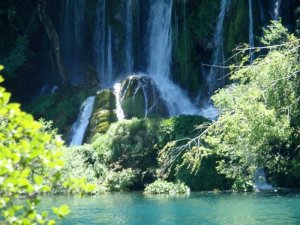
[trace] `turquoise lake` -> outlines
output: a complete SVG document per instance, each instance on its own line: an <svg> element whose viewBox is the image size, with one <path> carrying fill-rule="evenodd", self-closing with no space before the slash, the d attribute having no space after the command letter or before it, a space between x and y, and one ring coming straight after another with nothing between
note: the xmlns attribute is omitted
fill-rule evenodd
<svg viewBox="0 0 300 225"><path fill-rule="evenodd" d="M189 196L182 197L158 196L145 196L141 193L122 194L112 194L102 195L95 197L82 198L66 197L49 197L43 199L42 208L47 209L54 205L68 204L72 211L68 217L58 223L62 225L82 225L105 224L134 224L138 225L161 224L185 224L190 225L194 224L207 225L246 225L250 224L279 225L300 224L300 193L250 193L244 194L222 193L193 193Z"/></svg>

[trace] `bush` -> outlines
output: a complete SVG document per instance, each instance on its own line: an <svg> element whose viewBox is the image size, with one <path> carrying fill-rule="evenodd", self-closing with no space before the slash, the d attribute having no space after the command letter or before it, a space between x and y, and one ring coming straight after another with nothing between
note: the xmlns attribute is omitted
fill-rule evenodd
<svg viewBox="0 0 300 225"><path fill-rule="evenodd" d="M51 132L46 132L42 124L33 120L32 116L21 111L18 104L9 103L10 94L6 92L4 88L0 88L0 191L0 208L1 212L0 219L0 224L42 224L46 223L50 224L54 224L55 220L49 220L46 212L41 213L37 211L36 207L39 203L39 194L51 191L51 187L60 182L60 178L59 173L64 163L60 159L60 149L62 142L60 138ZM55 212L61 216L68 214L69 209L65 206L59 209ZM46 185L45 180L47 180L49 185ZM20 201L21 197L25 201ZM0 77L1 82L3 77Z"/></svg>
<svg viewBox="0 0 300 225"><path fill-rule="evenodd" d="M198 135L200 130L196 128L203 123L206 123L210 121L205 118L200 116L194 115L181 115L179 116L178 116L167 119L161 121L159 127L159 148L162 149L168 142L185 138L192 138Z"/></svg>
<svg viewBox="0 0 300 225"><path fill-rule="evenodd" d="M65 165L61 172L62 176L62 180L63 182L56 186L54 191L52 192L56 194L60 193L73 193L78 191L76 186L72 189L64 187L64 181L68 181L69 177L72 177L73 180L79 180L83 179L90 184L92 184L97 188L92 192L94 193L101 190L102 188L100 184L101 179L107 172L107 167L99 161L98 157L95 152L91 145L86 145L82 145L84 146L64 148L63 155L62 159Z"/></svg>
<svg viewBox="0 0 300 225"><path fill-rule="evenodd" d="M108 191L126 191L130 190L139 179L138 177L140 176L140 171L138 170L134 170L130 168L116 172L111 170L107 173L105 179L103 183L103 186L107 188Z"/></svg>
<svg viewBox="0 0 300 225"><path fill-rule="evenodd" d="M158 194L168 194L172 195L179 194L189 194L190 192L190 190L188 186L187 186L183 183L179 182L175 184L171 182L169 182L162 180L156 180L156 181L146 186L145 191L144 189L144 194L149 194L153 195Z"/></svg>
<svg viewBox="0 0 300 225"><path fill-rule="evenodd" d="M105 135L101 135L94 141L93 145L98 154L110 164L117 162L123 168L129 168L145 170L150 167L155 167L157 164L156 158L157 156L157 152L155 146L158 140L157 134L158 128L158 124L155 120L141 119L143 120L135 119L129 120L125 120L111 125L111 126Z"/></svg>

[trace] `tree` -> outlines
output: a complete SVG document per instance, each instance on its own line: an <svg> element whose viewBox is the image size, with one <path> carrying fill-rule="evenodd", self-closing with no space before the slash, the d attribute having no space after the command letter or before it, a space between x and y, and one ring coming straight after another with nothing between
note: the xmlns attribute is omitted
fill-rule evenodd
<svg viewBox="0 0 300 225"><path fill-rule="evenodd" d="M256 59L252 65L247 65L248 59L248 48L242 51L244 60L236 66L232 66L231 78L232 84L218 91L212 98L220 114L217 120L209 126L196 138L192 140L186 145L179 147L184 159L183 163L195 171L199 168L202 158L214 153L220 156L217 168L219 172L234 180L234 188L238 190L250 190L254 185L254 178L257 168L265 168L270 175L282 172L290 172L287 170L300 162L296 160L299 153L299 101L300 97L299 90L299 53L300 41L288 33L279 22L274 22L264 31L265 37L263 43L276 45L262 47L268 50L267 56ZM258 47L257 51L263 49Z"/></svg>
<svg viewBox="0 0 300 225"><path fill-rule="evenodd" d="M41 123L34 121L32 116L20 110L20 106L17 104L9 103L10 94L6 92L4 88L0 87L0 208L2 215L0 215L0 224L54 224L55 221L49 219L46 212L39 213L36 208L40 201L38 197L41 193L50 192L52 187L61 181L59 173L64 163L60 159L60 148L63 144L59 136L52 132L47 132ZM69 211L68 206L63 206L59 209L54 209L58 216L65 216ZM4 80L0 77L0 83ZM4 68L0 65L0 70ZM45 184L47 180L48 185Z"/></svg>

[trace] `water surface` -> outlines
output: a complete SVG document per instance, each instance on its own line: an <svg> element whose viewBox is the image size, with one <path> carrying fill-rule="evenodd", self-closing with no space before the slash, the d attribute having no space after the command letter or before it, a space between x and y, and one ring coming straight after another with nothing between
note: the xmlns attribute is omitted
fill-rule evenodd
<svg viewBox="0 0 300 225"><path fill-rule="evenodd" d="M131 193L129 194L110 194L87 198L61 197L43 198L42 208L47 209L53 205L68 204L72 211L70 215L59 223L62 225L74 225L113 224L134 224L138 225L159 224L186 224L190 225L194 224L207 225L246 225L250 224L277 225L300 224L300 194L259 193L237 194L225 193L221 194L207 193L194 193L189 196L176 197L160 196L153 196L149 197L139 193Z"/></svg>

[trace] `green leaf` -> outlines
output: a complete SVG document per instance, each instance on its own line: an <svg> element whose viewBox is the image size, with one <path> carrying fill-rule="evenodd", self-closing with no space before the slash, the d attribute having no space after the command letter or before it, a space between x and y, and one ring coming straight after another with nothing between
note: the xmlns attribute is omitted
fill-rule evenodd
<svg viewBox="0 0 300 225"><path fill-rule="evenodd" d="M42 185L43 181L44 181L43 176L37 175L36 176L35 174L34 179L35 184L40 185Z"/></svg>

